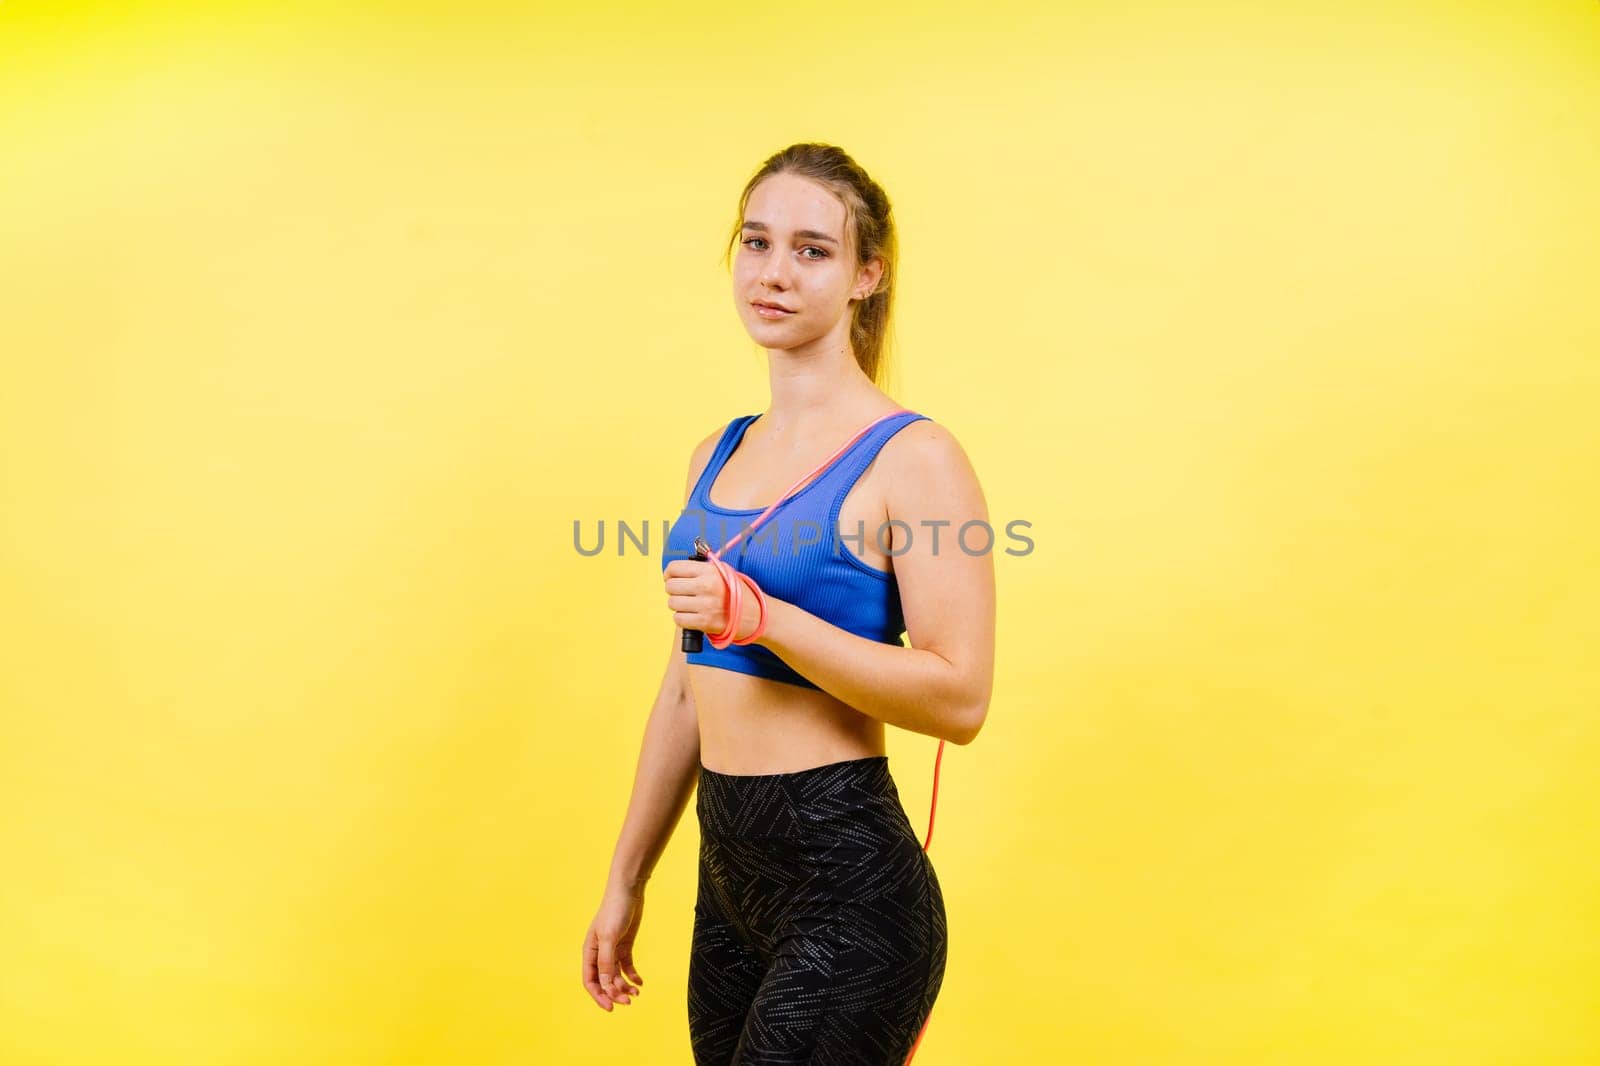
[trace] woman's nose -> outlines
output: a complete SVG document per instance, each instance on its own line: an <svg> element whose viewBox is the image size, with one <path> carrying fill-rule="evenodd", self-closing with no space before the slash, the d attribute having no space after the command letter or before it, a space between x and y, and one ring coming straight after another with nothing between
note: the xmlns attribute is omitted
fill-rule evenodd
<svg viewBox="0 0 1600 1066"><path fill-rule="evenodd" d="M760 275L763 282L787 288L789 281L789 265L786 259L780 255L774 255L769 257L763 266Z"/></svg>

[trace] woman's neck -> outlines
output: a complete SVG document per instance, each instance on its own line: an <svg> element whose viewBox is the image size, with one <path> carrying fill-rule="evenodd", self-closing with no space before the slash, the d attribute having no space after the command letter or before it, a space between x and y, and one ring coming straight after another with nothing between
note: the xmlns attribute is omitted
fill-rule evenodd
<svg viewBox="0 0 1600 1066"><path fill-rule="evenodd" d="M830 356L809 356L802 359L783 351L769 352L769 382L771 397L769 406L757 424L765 426L765 433L775 440L806 441L820 435L835 436L841 423L849 425L866 421L886 408L888 399L862 371L847 348Z"/></svg>

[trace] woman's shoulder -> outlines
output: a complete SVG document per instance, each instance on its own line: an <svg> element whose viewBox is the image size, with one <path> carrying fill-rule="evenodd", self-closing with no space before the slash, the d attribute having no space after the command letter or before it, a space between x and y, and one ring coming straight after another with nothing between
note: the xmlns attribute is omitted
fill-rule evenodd
<svg viewBox="0 0 1600 1066"><path fill-rule="evenodd" d="M721 441L736 425L756 418L758 414L748 414L735 416L718 424L696 443L692 451L692 457L705 460L714 452Z"/></svg>
<svg viewBox="0 0 1600 1066"><path fill-rule="evenodd" d="M883 455L908 460L932 461L944 456L961 452L961 445L951 430L932 416L923 411L907 408L912 414L919 416L906 422L887 439L882 450Z"/></svg>
<svg viewBox="0 0 1600 1066"><path fill-rule="evenodd" d="M926 483L932 480L955 478L975 478L972 465L965 449L950 428L923 412L917 411L922 417L907 422L886 441L878 456L890 483Z"/></svg>
<svg viewBox="0 0 1600 1066"><path fill-rule="evenodd" d="M692 492L694 486L710 462L719 444L732 425L743 419L754 417L753 415L744 415L719 424L693 446L689 459L685 492L686 499Z"/></svg>

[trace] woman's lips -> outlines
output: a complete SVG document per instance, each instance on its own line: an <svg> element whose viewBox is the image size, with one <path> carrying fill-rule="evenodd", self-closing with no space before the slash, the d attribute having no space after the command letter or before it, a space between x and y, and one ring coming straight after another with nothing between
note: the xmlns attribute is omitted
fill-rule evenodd
<svg viewBox="0 0 1600 1066"><path fill-rule="evenodd" d="M770 305L759 303L754 303L754 308L761 317L774 319L784 317L794 312Z"/></svg>

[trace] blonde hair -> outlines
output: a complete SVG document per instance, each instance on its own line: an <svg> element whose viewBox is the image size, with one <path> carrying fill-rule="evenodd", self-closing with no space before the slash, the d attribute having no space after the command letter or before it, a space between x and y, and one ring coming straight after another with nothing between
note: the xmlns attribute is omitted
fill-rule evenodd
<svg viewBox="0 0 1600 1066"><path fill-rule="evenodd" d="M727 267L742 230L744 214L751 193L763 179L778 174L793 174L814 181L833 192L846 208L845 236L858 268L877 256L883 260L883 271L873 292L853 304L849 337L857 363L870 380L881 386L887 374L887 337L890 325L898 251L897 237L890 201L883 189L840 147L821 143L803 142L790 145L767 159L748 181L741 194L733 229L723 259Z"/></svg>

